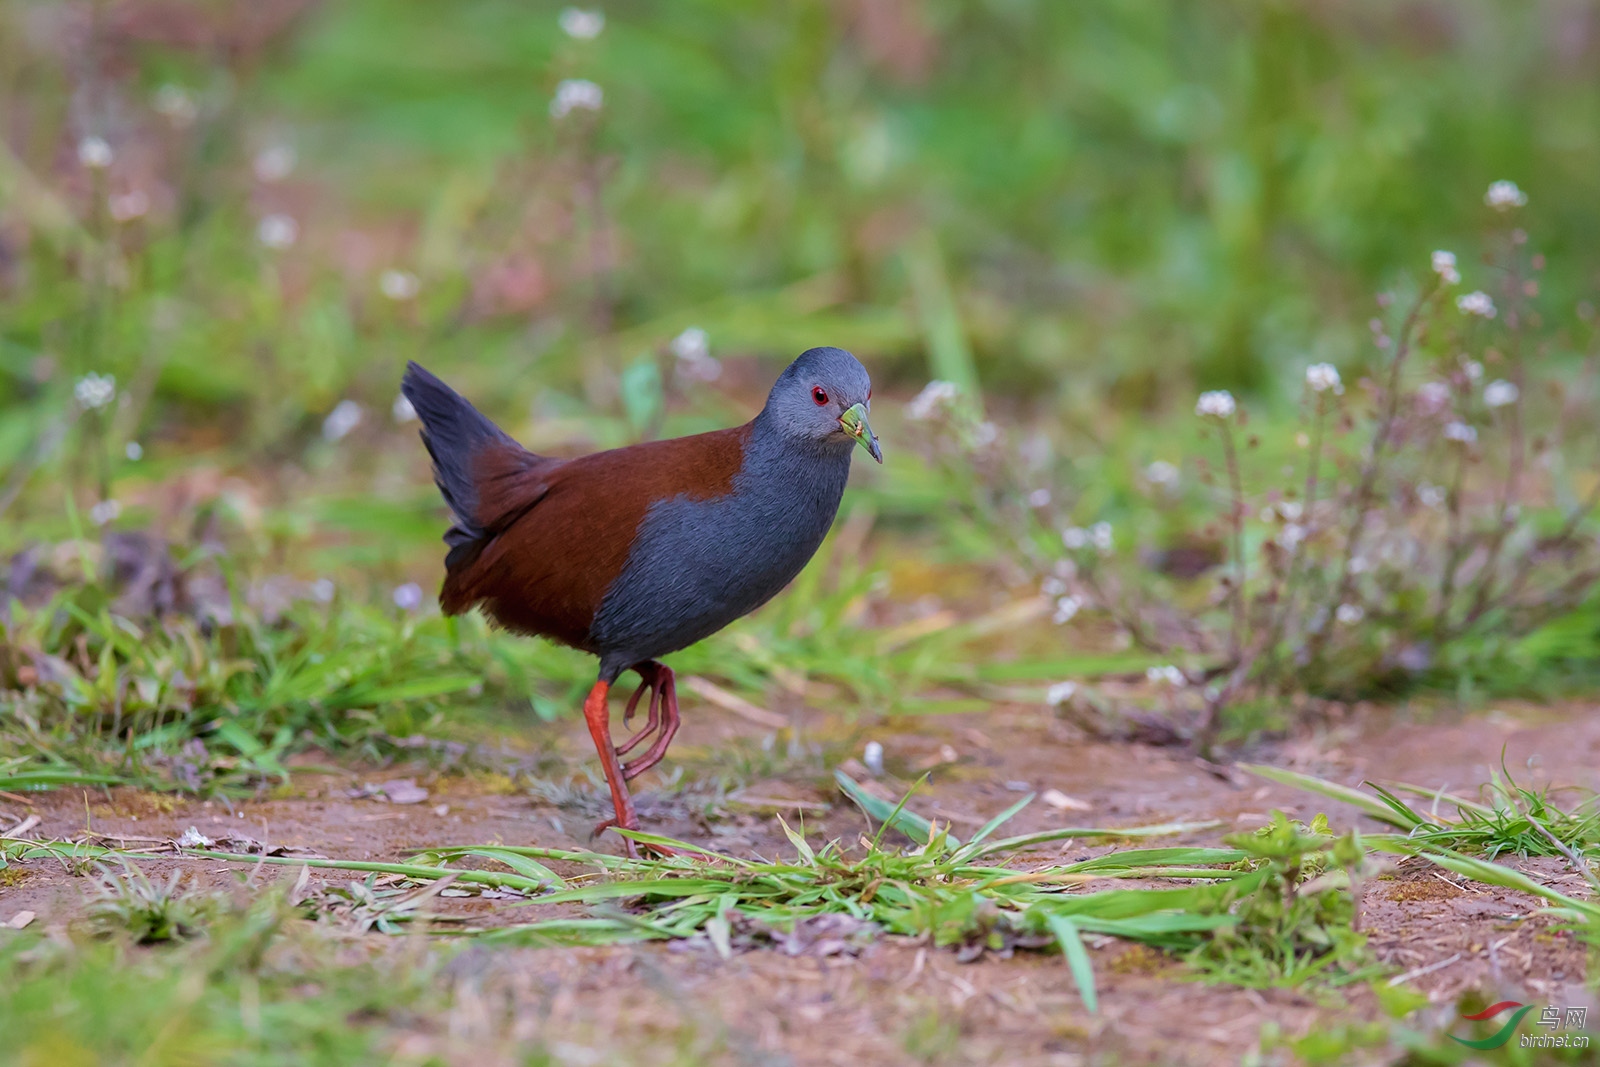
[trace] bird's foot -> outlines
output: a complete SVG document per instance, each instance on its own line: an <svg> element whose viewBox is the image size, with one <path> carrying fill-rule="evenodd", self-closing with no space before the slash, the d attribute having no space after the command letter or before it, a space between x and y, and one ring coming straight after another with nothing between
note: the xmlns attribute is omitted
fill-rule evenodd
<svg viewBox="0 0 1600 1067"><path fill-rule="evenodd" d="M634 841L632 838L622 837L626 855L630 858L640 858L641 851L661 858L692 857L695 853L655 843ZM605 830L614 828L635 830L639 828L636 823L630 826L614 817L598 823L591 834L591 840L598 838Z"/></svg>

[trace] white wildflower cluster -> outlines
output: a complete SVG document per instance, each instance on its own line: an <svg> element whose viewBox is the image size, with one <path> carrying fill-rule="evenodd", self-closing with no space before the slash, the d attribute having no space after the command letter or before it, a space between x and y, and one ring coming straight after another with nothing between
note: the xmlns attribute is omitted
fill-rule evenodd
<svg viewBox="0 0 1600 1067"><path fill-rule="evenodd" d="M1147 669L1146 674L1147 681L1153 684L1166 685L1176 688L1180 688L1187 684L1188 679L1182 670L1174 665L1169 664L1162 666L1153 666Z"/></svg>
<svg viewBox="0 0 1600 1067"><path fill-rule="evenodd" d="M1176 465L1164 460L1155 460L1144 469L1144 477L1153 486L1169 491L1176 488L1180 480L1180 470Z"/></svg>
<svg viewBox="0 0 1600 1067"><path fill-rule="evenodd" d="M117 396L115 376L108 374L103 375L91 372L78 379L74 387L74 397L79 407L85 410L101 411L108 407Z"/></svg>
<svg viewBox="0 0 1600 1067"><path fill-rule="evenodd" d="M1360 622L1365 616L1364 609L1357 604L1346 603L1338 606L1335 612L1335 618L1338 623L1345 625L1353 625Z"/></svg>
<svg viewBox="0 0 1600 1067"><path fill-rule="evenodd" d="M292 172L297 162L297 155L293 147L285 144L275 144L264 148L256 154L252 162L252 169L257 179L264 183L275 183L283 180Z"/></svg>
<svg viewBox="0 0 1600 1067"><path fill-rule="evenodd" d="M421 605L423 601L423 593L419 585L413 582L407 582L393 589L392 598L394 605L404 611L411 612L416 611Z"/></svg>
<svg viewBox="0 0 1600 1067"><path fill-rule="evenodd" d="M604 95L603 90L594 82L584 79L567 79L560 82L549 106L550 113L553 118L562 119L575 110L599 111L603 107Z"/></svg>
<svg viewBox="0 0 1600 1067"><path fill-rule="evenodd" d="M114 521L121 513L121 504L113 498L96 503L90 510L89 515L92 523L96 526L104 526Z"/></svg>
<svg viewBox="0 0 1600 1067"><path fill-rule="evenodd" d="M324 420L322 428L323 437L330 442L336 442L343 439L361 423L364 413L362 407L353 400L346 399L339 402Z"/></svg>
<svg viewBox="0 0 1600 1067"><path fill-rule="evenodd" d="M420 290L420 281L414 273L399 269L389 269L382 273L379 280L379 291L388 299L398 302L415 298Z"/></svg>
<svg viewBox="0 0 1600 1067"><path fill-rule="evenodd" d="M114 152L106 140L98 136L91 135L80 140L77 147L77 157L81 166L93 170L103 170L111 166L114 159Z"/></svg>
<svg viewBox="0 0 1600 1067"><path fill-rule="evenodd" d="M1329 363L1323 362L1308 366L1306 372L1306 383L1314 392L1321 393L1330 391L1336 395L1342 395L1344 391L1340 375L1336 367Z"/></svg>
<svg viewBox="0 0 1600 1067"><path fill-rule="evenodd" d="M337 592L335 584L331 579L324 577L311 582L310 592L313 599L320 603L331 603Z"/></svg>
<svg viewBox="0 0 1600 1067"><path fill-rule="evenodd" d="M1109 555L1114 549L1114 530L1109 522L1099 521L1086 528L1073 526L1063 530L1061 535L1064 546L1071 551L1080 551L1091 546L1102 555Z"/></svg>
<svg viewBox="0 0 1600 1067"><path fill-rule="evenodd" d="M915 421L924 421L946 412L954 405L959 395L959 388L955 383L942 380L935 380L930 382L906 405L905 414L908 419Z"/></svg>
<svg viewBox="0 0 1600 1067"><path fill-rule="evenodd" d="M1066 595L1058 598L1055 603L1055 611L1051 620L1057 625L1062 625L1068 622L1078 614L1084 606L1084 600L1074 595Z"/></svg>
<svg viewBox="0 0 1600 1067"><path fill-rule="evenodd" d="M291 217L285 214L275 213L262 217L257 227L257 239L264 247L274 250L282 250L290 247L298 240L299 230L298 223Z"/></svg>
<svg viewBox="0 0 1600 1067"><path fill-rule="evenodd" d="M1048 507L1053 499L1053 493L1047 488L1038 488L1030 492L1027 497L1027 501L1030 507L1038 509Z"/></svg>
<svg viewBox="0 0 1600 1067"><path fill-rule="evenodd" d="M397 396L392 406L391 411L393 421L398 424L404 424L415 420L418 416L410 400L402 393Z"/></svg>
<svg viewBox="0 0 1600 1067"><path fill-rule="evenodd" d="M136 462L142 459L144 454L144 450L141 444L136 441L130 441L125 444L124 453L127 460Z"/></svg>
<svg viewBox="0 0 1600 1067"><path fill-rule="evenodd" d="M998 428L992 421L982 421L972 428L972 441L974 445L981 448L992 444L998 439L999 433Z"/></svg>
<svg viewBox="0 0 1600 1067"><path fill-rule="evenodd" d="M1528 203L1528 196L1511 180L1498 180L1491 184L1485 194L1484 201L1486 205L1498 211L1504 212L1524 206Z"/></svg>
<svg viewBox="0 0 1600 1067"><path fill-rule="evenodd" d="M1505 407L1516 402L1520 394L1518 388L1514 383L1504 380L1495 380L1485 386L1483 395L1484 403L1491 408Z"/></svg>
<svg viewBox="0 0 1600 1067"><path fill-rule="evenodd" d="M1484 371L1483 364L1479 361L1467 359L1462 362L1461 367L1463 372L1469 381L1475 382L1481 379Z"/></svg>
<svg viewBox="0 0 1600 1067"><path fill-rule="evenodd" d="M1224 419L1231 417L1236 412L1236 402L1232 394L1226 390L1215 390L1202 393L1198 398L1195 411L1197 416Z"/></svg>
<svg viewBox="0 0 1600 1067"><path fill-rule="evenodd" d="M1046 692L1046 703L1052 707L1059 707L1072 699L1077 691L1077 684L1068 680L1050 685Z"/></svg>
<svg viewBox="0 0 1600 1067"><path fill-rule="evenodd" d="M1476 428L1462 421L1452 421L1446 425L1443 432L1445 439L1463 444L1470 444L1476 442L1478 436Z"/></svg>
<svg viewBox="0 0 1600 1067"><path fill-rule="evenodd" d="M1445 285L1456 285L1461 281L1461 276L1457 268L1457 259L1453 252L1439 250L1432 252L1432 269L1438 274Z"/></svg>
<svg viewBox="0 0 1600 1067"><path fill-rule="evenodd" d="M181 129L191 125L198 116L198 108L192 95L182 87L169 83L161 86L154 95L153 106L155 111L165 117L173 126Z"/></svg>
<svg viewBox="0 0 1600 1067"><path fill-rule="evenodd" d="M1496 317L1497 311L1491 297L1486 293L1480 290L1457 297L1456 304L1459 310L1465 314L1477 316L1487 319L1492 319Z"/></svg>
<svg viewBox="0 0 1600 1067"><path fill-rule="evenodd" d="M1443 487L1425 482L1418 486L1417 493L1418 500L1422 505L1431 509L1437 509L1443 507L1448 497L1447 490Z"/></svg>
<svg viewBox="0 0 1600 1067"><path fill-rule="evenodd" d="M1419 406L1423 414L1435 414L1447 408L1451 401L1451 388L1446 382L1430 381L1418 386L1417 395Z"/></svg>
<svg viewBox="0 0 1600 1067"><path fill-rule="evenodd" d="M710 355L708 332L702 328L693 326L684 330L671 341L669 346L677 362L677 373L686 378L709 382L719 378L722 371L721 362Z"/></svg>
<svg viewBox="0 0 1600 1067"><path fill-rule="evenodd" d="M605 16L601 10L588 10L572 7L563 10L559 16L559 24L564 33L575 39L588 40L596 38L603 31L605 24Z"/></svg>

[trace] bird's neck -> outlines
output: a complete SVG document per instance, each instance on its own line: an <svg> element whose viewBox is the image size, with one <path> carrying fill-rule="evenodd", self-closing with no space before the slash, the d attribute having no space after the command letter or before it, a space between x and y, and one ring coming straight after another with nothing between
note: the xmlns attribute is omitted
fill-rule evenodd
<svg viewBox="0 0 1600 1067"><path fill-rule="evenodd" d="M854 442L842 437L840 441L806 438L787 432L764 410L753 422L740 479L747 487L762 486L791 498L799 506L810 504L829 511L829 521L838 504L848 477Z"/></svg>

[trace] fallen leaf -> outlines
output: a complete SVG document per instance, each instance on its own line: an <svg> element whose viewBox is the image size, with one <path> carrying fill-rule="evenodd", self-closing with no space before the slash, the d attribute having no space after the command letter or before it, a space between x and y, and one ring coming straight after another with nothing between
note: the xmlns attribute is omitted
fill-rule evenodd
<svg viewBox="0 0 1600 1067"><path fill-rule="evenodd" d="M36 917L33 911L24 910L18 912L5 924L7 928L14 930L21 930L28 926Z"/></svg>
<svg viewBox="0 0 1600 1067"><path fill-rule="evenodd" d="M1086 812L1092 810L1092 805L1082 800L1070 796L1056 789L1052 788L1045 790L1040 799L1046 804L1058 810L1065 811L1069 810Z"/></svg>

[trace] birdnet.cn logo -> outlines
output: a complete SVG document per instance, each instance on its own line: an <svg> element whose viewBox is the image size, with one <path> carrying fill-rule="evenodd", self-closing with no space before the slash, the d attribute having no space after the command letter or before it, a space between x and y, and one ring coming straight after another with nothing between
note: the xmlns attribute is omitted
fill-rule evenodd
<svg viewBox="0 0 1600 1067"><path fill-rule="evenodd" d="M1589 1048L1589 1034L1579 1032L1585 1027L1587 1007L1542 1007L1536 1025L1548 1032L1521 1033L1518 1045L1523 1048ZM1478 1050L1493 1050L1506 1046L1524 1018L1535 1009L1533 1005L1508 1000L1494 1004L1479 1012L1460 1016L1464 1020L1475 1022L1488 1022L1509 1011L1510 1015L1495 1033L1485 1038L1471 1039L1449 1035L1454 1042Z"/></svg>

